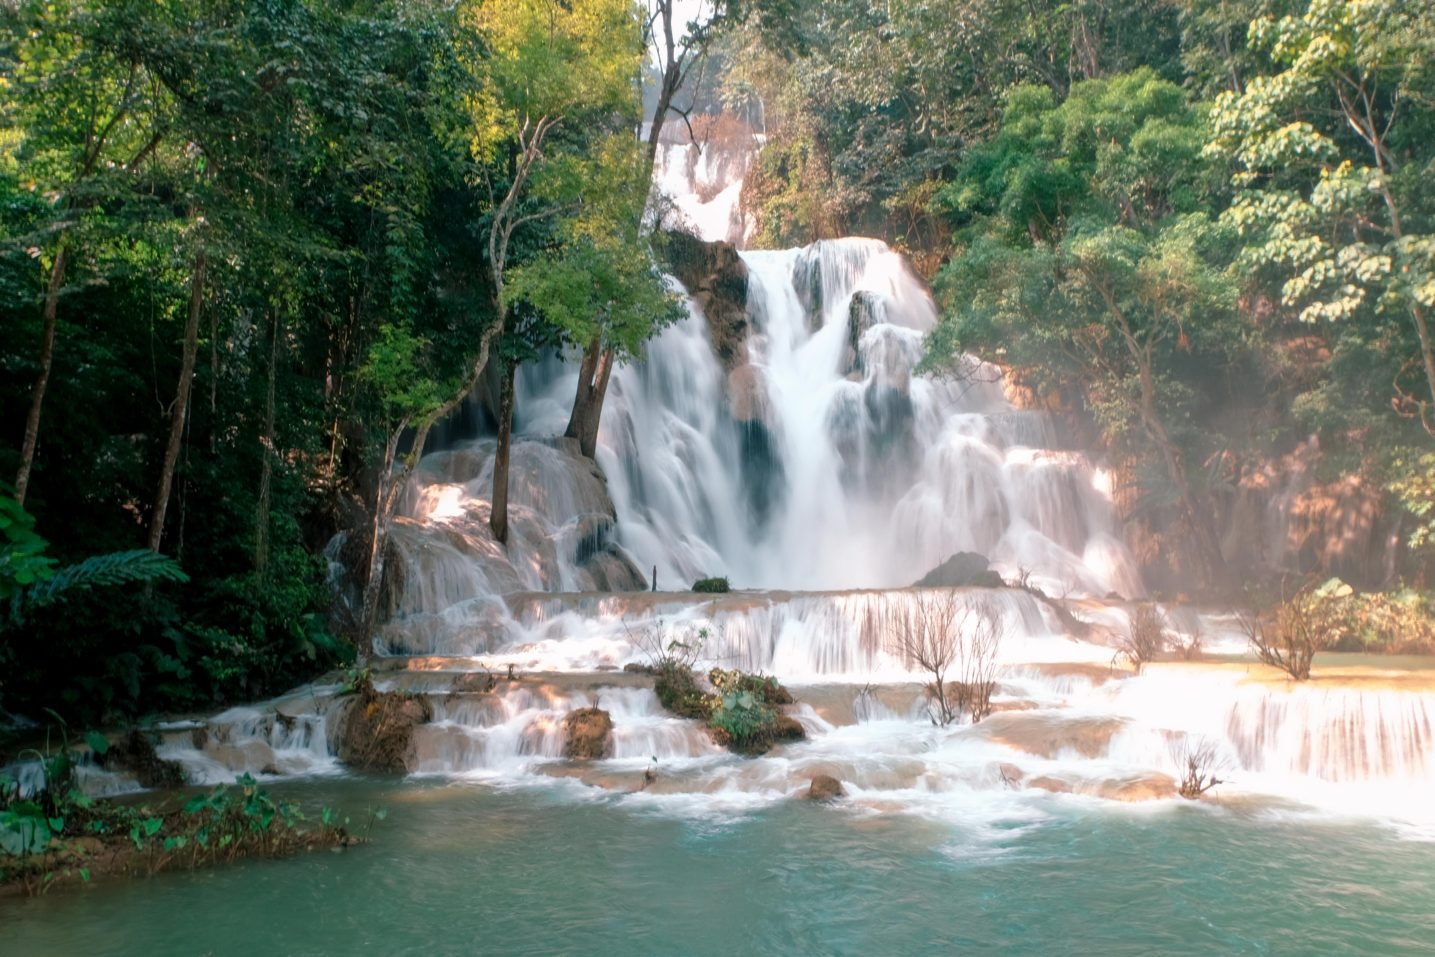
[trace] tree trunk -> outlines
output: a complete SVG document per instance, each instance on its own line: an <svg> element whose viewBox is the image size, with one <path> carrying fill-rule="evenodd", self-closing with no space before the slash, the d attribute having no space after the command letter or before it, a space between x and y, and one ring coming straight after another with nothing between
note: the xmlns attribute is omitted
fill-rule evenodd
<svg viewBox="0 0 1435 957"><path fill-rule="evenodd" d="M647 163L650 176L655 164L656 156L660 141L661 130L681 79L681 74L678 64L669 62L659 87L658 98L650 128L647 146Z"/></svg>
<svg viewBox="0 0 1435 957"><path fill-rule="evenodd" d="M15 481L15 495L17 503L23 505L27 491L37 445L42 408L52 366L59 296L63 283L69 257L67 247L63 239L57 249L47 285L43 309L43 327L40 360L40 372L32 392L32 403L26 423L22 451L21 463Z"/></svg>
<svg viewBox="0 0 1435 957"><path fill-rule="evenodd" d="M500 400L497 444L494 461L490 524L494 537L498 542L506 544L508 539L508 521L507 508L515 390L516 363L505 363Z"/></svg>
<svg viewBox="0 0 1435 957"><path fill-rule="evenodd" d="M260 438L262 463L255 522L254 568L261 580L266 575L269 558L273 463L275 454L275 439L277 357L280 328L279 314L276 310L271 316L271 347L267 371L264 430Z"/></svg>
<svg viewBox="0 0 1435 957"><path fill-rule="evenodd" d="M1199 566L1198 575L1206 586L1224 585L1224 559L1213 528L1214 519L1207 501L1193 489L1187 476L1183 452L1165 428L1156 404L1154 375L1149 363L1138 355L1137 359L1141 388L1141 415L1147 432L1160 450L1170 479L1177 490L1193 542L1194 555Z"/></svg>
<svg viewBox="0 0 1435 957"><path fill-rule="evenodd" d="M614 352L610 349L602 349L600 340L596 338L590 342L582 361L572 413L564 437L577 439L583 456L594 459L603 405L614 361Z"/></svg>
<svg viewBox="0 0 1435 957"><path fill-rule="evenodd" d="M486 366L492 343L502 329L502 322L495 322L483 333L478 353L468 377L446 401L423 417L416 427L412 449L401 469L395 470L398 445L411 420L407 417L401 419L391 431L385 445L382 466L378 477L372 517L370 546L359 615L357 649L361 660L373 653L372 639L377 623L379 601L385 572L387 545L400 493L415 468L433 424L453 410L472 390Z"/></svg>
<svg viewBox="0 0 1435 957"><path fill-rule="evenodd" d="M206 258L202 238L194 261L188 319L185 328L181 370L171 417L171 424L149 531L148 549L158 553L163 536L165 518L187 417L198 346L198 332L204 293Z"/></svg>

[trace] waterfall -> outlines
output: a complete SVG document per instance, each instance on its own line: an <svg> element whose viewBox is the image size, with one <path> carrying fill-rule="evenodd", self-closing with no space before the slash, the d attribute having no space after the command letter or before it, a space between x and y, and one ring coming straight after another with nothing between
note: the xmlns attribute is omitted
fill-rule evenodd
<svg viewBox="0 0 1435 957"><path fill-rule="evenodd" d="M724 575L743 588L829 589L909 586L956 551L980 552L1011 578L1023 572L1049 592L1068 595L1143 594L1140 576L1118 536L1104 480L1081 454L1067 450L1041 413L1018 411L1005 397L1000 369L973 359L952 379L917 374L923 336L937 321L932 298L901 256L876 239L841 239L787 251L741 253L748 270L748 331L743 359L724 369L713 348L710 329L694 302L683 320L660 333L648 346L646 359L619 369L609 389L597 457L609 482L618 518L617 539L643 570L657 566L660 585L680 589L702 575ZM545 382L530 382L529 407L548 411L529 420L536 434L562 427L563 399L573 394L572 372L561 372Z"/></svg>

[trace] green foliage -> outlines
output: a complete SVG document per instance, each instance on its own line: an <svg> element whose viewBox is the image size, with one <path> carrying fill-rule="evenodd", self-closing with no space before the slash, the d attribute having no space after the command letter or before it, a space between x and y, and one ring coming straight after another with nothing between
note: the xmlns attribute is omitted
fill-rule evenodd
<svg viewBox="0 0 1435 957"><path fill-rule="evenodd" d="M1394 477L1389 487L1412 520L1407 542L1411 550L1417 553L1428 555L1435 549L1435 453L1423 453L1397 458L1393 464Z"/></svg>
<svg viewBox="0 0 1435 957"><path fill-rule="evenodd" d="M747 750L770 736L776 725L777 711L751 691L733 690L717 696L707 723L735 750Z"/></svg>
<svg viewBox="0 0 1435 957"><path fill-rule="evenodd" d="M0 605L12 607L12 602L28 589L49 580L54 573L55 560L45 554L48 543L34 531L34 518L9 495L9 489L0 484L0 554Z"/></svg>
<svg viewBox="0 0 1435 957"><path fill-rule="evenodd" d="M726 593L730 591L730 585L727 577L709 577L696 580L693 584L691 590L698 593Z"/></svg>
<svg viewBox="0 0 1435 957"><path fill-rule="evenodd" d="M58 569L53 575L23 593L23 603L29 606L42 606L63 599L65 592L89 588L112 587L129 584L148 584L164 582L184 583L190 580L177 563L167 556L145 550L131 550L90 557L79 563Z"/></svg>
<svg viewBox="0 0 1435 957"><path fill-rule="evenodd" d="M1280 285L1280 300L1308 323L1357 322L1367 329L1360 338L1382 337L1381 352L1395 360L1386 381L1393 380L1399 403L1426 420L1435 394L1435 361L1426 312L1435 306L1435 196L1428 188L1431 131L1435 129L1435 24L1425 5L1411 0L1312 0L1287 16L1264 16L1251 21L1251 42L1268 53L1274 67L1241 90L1221 93L1213 108L1211 154L1234 163L1233 183L1240 192L1225 215L1244 239L1243 266L1269 272ZM1391 339L1382 315L1408 322L1402 341Z"/></svg>

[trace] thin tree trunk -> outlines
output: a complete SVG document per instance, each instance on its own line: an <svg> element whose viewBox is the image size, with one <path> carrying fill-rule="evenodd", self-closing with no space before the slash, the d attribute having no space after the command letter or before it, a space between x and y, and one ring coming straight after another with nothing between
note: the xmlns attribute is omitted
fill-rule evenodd
<svg viewBox="0 0 1435 957"><path fill-rule="evenodd" d="M565 437L578 440L581 454L590 459L594 458L601 419L602 408L615 359L612 349L603 349L599 340L595 338L588 346L581 364L576 393L570 420L565 431Z"/></svg>
<svg viewBox="0 0 1435 957"><path fill-rule="evenodd" d="M158 553L163 537L165 518L173 482L174 473L182 446L183 435L188 413L198 346L198 333L203 301L206 269L206 255L201 237L194 261L188 319L185 328L181 370L171 416L170 431L165 453L149 531L148 549Z"/></svg>
<svg viewBox="0 0 1435 957"><path fill-rule="evenodd" d="M43 307L43 327L40 360L40 372L33 389L31 407L27 418L22 450L21 462L15 481L16 501L23 506L27 491L37 445L43 403L52 367L59 295L62 288L69 258L67 244L62 240L57 250L51 269Z"/></svg>
<svg viewBox="0 0 1435 957"><path fill-rule="evenodd" d="M506 544L508 537L508 523L507 508L514 405L516 363L507 363L503 375L500 401L497 444L494 463L490 521L490 526L496 541Z"/></svg>
<svg viewBox="0 0 1435 957"><path fill-rule="evenodd" d="M483 333L478 354L468 377L445 402L425 415L416 426L412 449L401 468L396 470L398 445L411 420L405 416L392 430L386 442L381 470L378 479L371 525L371 537L364 587L361 598L358 649L361 658L367 658L373 651L372 638L378 619L378 610L385 571L387 546L400 494L417 464L433 424L453 410L472 390L486 366L493 341L502 330L502 323L496 322Z"/></svg>
<svg viewBox="0 0 1435 957"><path fill-rule="evenodd" d="M267 372L264 430L260 441L262 462L255 523L254 567L261 580L266 575L270 550L270 516L272 493L272 477L275 452L275 437L277 357L280 328L279 312L271 313L271 347Z"/></svg>

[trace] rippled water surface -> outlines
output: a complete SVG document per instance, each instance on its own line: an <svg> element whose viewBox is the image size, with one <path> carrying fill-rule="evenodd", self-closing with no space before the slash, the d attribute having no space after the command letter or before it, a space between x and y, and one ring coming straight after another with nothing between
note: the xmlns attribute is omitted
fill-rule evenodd
<svg viewBox="0 0 1435 957"><path fill-rule="evenodd" d="M970 820L886 814L791 802L745 812L721 811L707 798L600 797L572 783L500 791L473 785L331 781L300 787L304 800L338 803L352 813L380 804L389 810L370 847L196 873L61 889L40 900L0 900L5 955L19 955L692 954L1276 955L1429 955L1435 947L1435 844L1371 824L1281 811L1172 805L1137 808L1059 796L1013 794L1005 814L985 807Z"/></svg>

